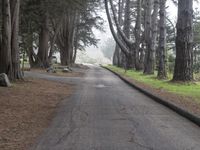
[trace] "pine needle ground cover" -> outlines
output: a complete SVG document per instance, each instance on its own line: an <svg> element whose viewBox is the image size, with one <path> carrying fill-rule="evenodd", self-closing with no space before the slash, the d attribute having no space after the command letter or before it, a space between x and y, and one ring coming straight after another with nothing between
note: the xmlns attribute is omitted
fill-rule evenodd
<svg viewBox="0 0 200 150"><path fill-rule="evenodd" d="M61 101L69 96L72 92L74 87L72 85L66 84L50 81L38 79L28 79L28 81L14 83L12 87L6 88L0 87L0 150L25 150L29 149L34 142L37 137L43 132L43 130L49 126L49 124L54 116L56 108Z"/></svg>

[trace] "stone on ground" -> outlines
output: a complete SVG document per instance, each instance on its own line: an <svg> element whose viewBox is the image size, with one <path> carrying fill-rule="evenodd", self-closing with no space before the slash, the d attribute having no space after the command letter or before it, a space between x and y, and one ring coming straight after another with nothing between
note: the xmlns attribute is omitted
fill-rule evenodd
<svg viewBox="0 0 200 150"><path fill-rule="evenodd" d="M10 81L9 81L8 77L5 73L1 73L3 74L0 74L0 86L6 87L10 87L11 85Z"/></svg>
<svg viewBox="0 0 200 150"><path fill-rule="evenodd" d="M63 68L62 72L66 73L70 72L70 69L66 68Z"/></svg>
<svg viewBox="0 0 200 150"><path fill-rule="evenodd" d="M49 67L47 70L48 73L56 73L56 71L53 67Z"/></svg>

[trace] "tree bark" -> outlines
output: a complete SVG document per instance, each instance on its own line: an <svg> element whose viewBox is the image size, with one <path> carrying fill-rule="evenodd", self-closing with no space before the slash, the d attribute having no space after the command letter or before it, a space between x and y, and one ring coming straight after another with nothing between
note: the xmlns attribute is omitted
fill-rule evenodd
<svg viewBox="0 0 200 150"><path fill-rule="evenodd" d="M32 68L36 67L36 60L37 56L34 52L33 47L33 33L30 32L29 35L28 45L27 50L27 55L28 53L30 67Z"/></svg>
<svg viewBox="0 0 200 150"><path fill-rule="evenodd" d="M153 69L152 62L153 64L151 57L152 57L151 54L152 43L150 42L152 42L151 37L152 39L152 28L151 30L152 25L152 21L151 14L152 10L153 0L146 0L145 3L145 11L146 9L145 14L145 41L146 47L145 56L144 73L145 74L153 74L154 72L153 73Z"/></svg>
<svg viewBox="0 0 200 150"><path fill-rule="evenodd" d="M129 39L130 35L130 0L126 0L125 10L124 15L124 19L123 24L124 22L124 28L122 32L121 27L122 26L118 21L114 7L113 2L114 1L110 0L110 4L113 15L114 22L116 26L117 30L117 32L119 35L119 36L122 40L127 46L130 49L134 43L133 41Z"/></svg>
<svg viewBox="0 0 200 150"><path fill-rule="evenodd" d="M117 43L116 44L115 50L113 58L113 64L119 67L122 66L122 65L121 58L122 60L121 56L122 58L121 54L120 56L121 50ZM123 22L122 17L123 11L125 0L119 0L118 5L118 21L121 28ZM117 33L118 37L120 37L120 35L121 34Z"/></svg>
<svg viewBox="0 0 200 150"><path fill-rule="evenodd" d="M74 40L73 53L72 60L72 64L75 64L77 55L79 41L79 37L80 27L79 27L81 16L79 11L75 12L78 14L76 14L75 23L76 25L74 31Z"/></svg>
<svg viewBox="0 0 200 150"><path fill-rule="evenodd" d="M125 15L124 18L124 30L123 28L125 36L129 39L130 39L130 23L131 25L130 16L130 12L131 14L130 9L130 0L126 0L126 3L124 15Z"/></svg>
<svg viewBox="0 0 200 150"><path fill-rule="evenodd" d="M2 42L2 38L0 33L0 52L1 54Z"/></svg>
<svg viewBox="0 0 200 150"><path fill-rule="evenodd" d="M73 62L73 58L75 39L75 32L77 24L77 12L71 9L70 9L66 11L66 15L62 23L62 27L58 36L57 43L59 45L60 51L61 64L67 66L65 65L70 66Z"/></svg>
<svg viewBox="0 0 200 150"><path fill-rule="evenodd" d="M39 46L38 53L37 55L39 60L37 60L38 66L39 67L48 68L49 66L48 56L49 46L48 44L49 40L49 19L47 11L46 13L45 11L43 23L42 24L40 33L39 38Z"/></svg>
<svg viewBox="0 0 200 150"><path fill-rule="evenodd" d="M69 44L69 58L68 65L71 66L73 62L74 44L75 44L76 27L78 22L76 21L78 21L77 18L81 19L78 17L78 12L73 10L71 10L70 15L71 19L70 17L69 24L69 42L68 40Z"/></svg>
<svg viewBox="0 0 200 150"><path fill-rule="evenodd" d="M108 0L104 0L105 4L105 7L108 20L110 29L114 39L118 45L121 49L123 53L127 56L129 55L129 50L119 38L115 32L112 21L109 10L108 4Z"/></svg>
<svg viewBox="0 0 200 150"><path fill-rule="evenodd" d="M144 65L139 62L140 55L139 50L140 50L141 38L141 22L142 10L141 12L142 6L142 2L141 0L137 0L137 15L135 29L135 52L134 56L136 57L134 57L135 63L135 69L138 71L142 70L143 67L141 66Z"/></svg>
<svg viewBox="0 0 200 150"><path fill-rule="evenodd" d="M157 77L160 79L165 79L167 78L166 61L166 55L165 57L166 53L166 7L165 9L166 5L166 0L160 0L160 11L159 13L160 17L159 26L160 30L159 28L160 33L159 42L158 59L159 57L158 69L158 73Z"/></svg>
<svg viewBox="0 0 200 150"><path fill-rule="evenodd" d="M178 14L177 27L176 46L176 53L175 68L174 72L173 81L184 81L182 82L192 81L193 79L193 0L179 0L178 3Z"/></svg>
<svg viewBox="0 0 200 150"><path fill-rule="evenodd" d="M61 23L63 20L65 15L64 15L60 17L59 20L54 24L56 24L54 28L54 35L53 33L52 38L50 44L49 57L48 55L49 61L50 63L52 58L52 57L54 53L54 49L58 34L62 26L62 23Z"/></svg>
<svg viewBox="0 0 200 150"><path fill-rule="evenodd" d="M19 20L20 4L20 0L12 0L11 2L10 0L11 12L11 22L12 26L11 39L11 50L12 68L12 72L11 79L22 79L22 74L20 66L20 62L19 49L19 39L18 41L19 34L18 36L19 30Z"/></svg>
<svg viewBox="0 0 200 150"><path fill-rule="evenodd" d="M5 73L10 77L12 77L12 67L11 50L11 20L10 5L10 1L8 0L3 0L2 3L2 13L3 17L2 22L3 20L2 31L2 46L0 54L0 73Z"/></svg>
<svg viewBox="0 0 200 150"><path fill-rule="evenodd" d="M130 0L126 0L125 12L124 16L125 14L124 19L124 28L123 30L125 35L127 39L130 39L130 33L131 17L130 19L131 13ZM131 69L135 68L134 57L134 48L133 44L128 44L130 53L129 55L125 57L126 65L126 69Z"/></svg>

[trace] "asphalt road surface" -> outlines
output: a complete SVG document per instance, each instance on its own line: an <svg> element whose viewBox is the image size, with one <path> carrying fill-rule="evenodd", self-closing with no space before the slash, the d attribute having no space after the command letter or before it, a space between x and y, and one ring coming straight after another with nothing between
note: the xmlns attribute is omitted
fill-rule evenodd
<svg viewBox="0 0 200 150"><path fill-rule="evenodd" d="M69 79L56 77L48 77L52 80L74 83L78 84L77 89L70 99L64 100L60 106L55 117L50 126L38 140L32 150L200 150L200 128L186 119L167 108L157 103L126 84L113 74L99 67L93 67L88 70L84 78ZM42 78L46 78L46 76L42 76Z"/></svg>

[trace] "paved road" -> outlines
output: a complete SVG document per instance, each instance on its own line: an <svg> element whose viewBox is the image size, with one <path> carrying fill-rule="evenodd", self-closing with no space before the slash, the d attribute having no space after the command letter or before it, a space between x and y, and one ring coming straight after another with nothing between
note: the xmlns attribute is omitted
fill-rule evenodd
<svg viewBox="0 0 200 150"><path fill-rule="evenodd" d="M133 89L127 85L113 74L99 67L94 67L88 71L83 79L76 80L80 83L76 91L71 98L62 102L55 118L50 126L40 138L32 150L200 150L200 128L189 121L183 118L172 111L153 101L136 90ZM50 80L57 80L65 82L68 82L68 79L62 78L55 78L55 77ZM71 83L75 80L70 79Z"/></svg>

